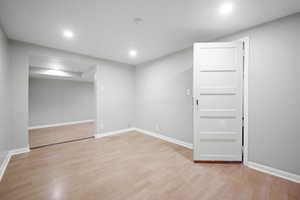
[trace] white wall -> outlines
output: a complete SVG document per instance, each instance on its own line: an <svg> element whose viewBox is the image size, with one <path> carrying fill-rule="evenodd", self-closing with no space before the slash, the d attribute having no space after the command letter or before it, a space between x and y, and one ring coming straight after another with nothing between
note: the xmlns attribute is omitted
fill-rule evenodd
<svg viewBox="0 0 300 200"><path fill-rule="evenodd" d="M29 126L51 125L52 124L70 122L88 120L94 120L96 111L95 100L94 87L92 82L87 82L67 80L62 80L39 78L29 78Z"/></svg>
<svg viewBox="0 0 300 200"><path fill-rule="evenodd" d="M93 65L98 65L102 70L102 76L103 80L99 80L104 89L104 95L106 95L101 102L105 107L105 109L96 110L101 113L104 126L103 132L108 130L112 131L114 130L125 129L134 117L133 105L128 105L124 103L124 100L134 102L134 74L135 71L133 66L102 59L82 55L36 45L15 41L10 41L9 44L10 66L12 70L13 83L12 87L13 98L12 102L13 106L12 112L14 125L12 130L13 138L13 148L23 148L28 146L28 130L27 132L29 118L28 115L28 75L29 69L28 62L29 56L35 55L40 56L58 57L64 60L71 60L74 62L83 63ZM124 93L123 92L121 97L119 93L119 87L128 88L133 88L132 90Z"/></svg>
<svg viewBox="0 0 300 200"><path fill-rule="evenodd" d="M6 36L2 30L1 25L0 28L0 167L4 159L7 154L8 150L10 150L11 138L11 116L10 112L11 104L11 97L10 92L11 88L10 73L8 62L8 53L7 40Z"/></svg>
<svg viewBox="0 0 300 200"><path fill-rule="evenodd" d="M249 161L265 165L292 173L300 175L300 147L299 143L300 139L300 117L299 113L300 101L300 95L298 94L300 90L300 69L299 65L300 61L300 13L292 16L281 19L219 40L228 41L235 40L246 36L250 37L249 94ZM149 130L154 130L154 124L159 122L162 126L161 134L180 139L188 142L192 142L192 110L191 99L185 95L184 88L192 88L192 74L191 70L192 62L192 48L171 55L150 63L137 66L137 126Z"/></svg>

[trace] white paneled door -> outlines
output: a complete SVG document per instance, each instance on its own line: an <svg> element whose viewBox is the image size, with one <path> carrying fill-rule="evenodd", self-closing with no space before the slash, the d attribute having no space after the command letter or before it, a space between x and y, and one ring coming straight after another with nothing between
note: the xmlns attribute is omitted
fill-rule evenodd
<svg viewBox="0 0 300 200"><path fill-rule="evenodd" d="M243 101L243 42L231 42L227 43L194 43L194 99L195 103L194 110L194 161L242 161L242 133Z"/></svg>

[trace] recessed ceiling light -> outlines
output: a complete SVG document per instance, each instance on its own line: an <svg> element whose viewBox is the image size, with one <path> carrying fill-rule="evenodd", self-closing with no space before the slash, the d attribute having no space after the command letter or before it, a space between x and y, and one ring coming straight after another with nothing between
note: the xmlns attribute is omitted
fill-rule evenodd
<svg viewBox="0 0 300 200"><path fill-rule="evenodd" d="M137 55L137 51L135 50L130 50L129 53L130 57L136 57Z"/></svg>
<svg viewBox="0 0 300 200"><path fill-rule="evenodd" d="M234 4L231 2L225 2L227 3L223 3L220 7L219 10L220 14L225 15L226 15L232 12L234 8Z"/></svg>
<svg viewBox="0 0 300 200"><path fill-rule="evenodd" d="M70 39L74 37L74 33L70 30L64 30L63 32L63 36L68 39Z"/></svg>

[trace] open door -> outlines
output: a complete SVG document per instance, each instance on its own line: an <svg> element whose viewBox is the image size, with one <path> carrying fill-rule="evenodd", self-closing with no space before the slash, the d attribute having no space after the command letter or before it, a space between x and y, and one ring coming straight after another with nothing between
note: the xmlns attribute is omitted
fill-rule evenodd
<svg viewBox="0 0 300 200"><path fill-rule="evenodd" d="M194 120L194 161L242 161L242 150L243 96L243 42L239 42L219 43L194 43Z"/></svg>

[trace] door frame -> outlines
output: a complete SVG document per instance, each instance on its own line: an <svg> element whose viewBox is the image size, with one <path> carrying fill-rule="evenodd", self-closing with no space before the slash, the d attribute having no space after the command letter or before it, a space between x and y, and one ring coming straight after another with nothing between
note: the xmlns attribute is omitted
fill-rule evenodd
<svg viewBox="0 0 300 200"><path fill-rule="evenodd" d="M243 93L243 103L242 101L243 107L243 119L244 117L243 124L244 129L243 134L243 163L245 165L249 164L248 163L248 146L249 139L248 141L249 136L248 127L248 96L249 98L248 89L248 83L249 79L248 75L249 69L249 62L250 44L250 40L249 35L245 37L241 38L234 41L242 41L244 44L244 52L243 73L243 81L242 85ZM195 131L197 128L197 122L196 124L197 114L196 110L197 99L194 95L193 98L194 106L193 111L193 133L195 136ZM197 80L196 68L194 66L193 68L193 79L194 79L193 83L193 88L194 94L195 96L195 91L197 91L196 85L194 81Z"/></svg>
<svg viewBox="0 0 300 200"><path fill-rule="evenodd" d="M246 165L248 164L248 153L249 141L248 122L248 113L249 95L248 91L249 83L249 64L250 44L250 40L249 36L247 36L236 40L239 41L243 41L244 45L244 60L243 67L244 65L243 72L243 76L244 74L243 81L243 113L244 121L243 119L244 124L243 141L244 146L243 147L243 164Z"/></svg>

